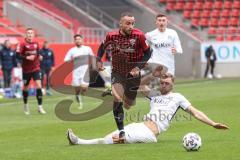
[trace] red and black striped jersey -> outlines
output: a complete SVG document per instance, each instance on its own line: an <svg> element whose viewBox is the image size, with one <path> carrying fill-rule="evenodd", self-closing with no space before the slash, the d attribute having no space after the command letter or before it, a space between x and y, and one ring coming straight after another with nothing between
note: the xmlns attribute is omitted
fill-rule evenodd
<svg viewBox="0 0 240 160"><path fill-rule="evenodd" d="M40 71L40 66L39 53L39 46L38 42L32 41L34 42L29 42L25 40L25 41L21 43L17 46L17 51L16 49L17 54L21 57L23 57L22 67L23 71L23 73L29 73L37 71ZM33 61L29 60L28 61L25 57L31 55L35 55L35 57Z"/></svg>
<svg viewBox="0 0 240 160"><path fill-rule="evenodd" d="M116 72L122 75L127 75L131 70L137 66L137 62L141 61L144 54L144 50L145 51L150 48L149 47L146 42L146 39L144 34L141 30L134 28L131 33L130 35L126 36L122 34L121 34L119 30L113 31L108 33L104 42L104 46L105 50L110 50L112 54L112 72Z"/></svg>

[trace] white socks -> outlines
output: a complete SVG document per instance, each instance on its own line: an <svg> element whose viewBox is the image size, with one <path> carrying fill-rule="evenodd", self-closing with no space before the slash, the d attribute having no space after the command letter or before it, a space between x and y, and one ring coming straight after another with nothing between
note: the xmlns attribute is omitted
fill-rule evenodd
<svg viewBox="0 0 240 160"><path fill-rule="evenodd" d="M78 144L80 145L84 145L99 144L113 144L113 141L111 137L109 136L104 137L106 138L100 138L87 140L78 138Z"/></svg>

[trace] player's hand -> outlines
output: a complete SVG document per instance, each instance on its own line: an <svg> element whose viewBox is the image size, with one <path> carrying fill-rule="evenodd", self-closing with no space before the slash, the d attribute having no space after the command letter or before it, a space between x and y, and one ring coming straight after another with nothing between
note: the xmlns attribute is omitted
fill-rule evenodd
<svg viewBox="0 0 240 160"><path fill-rule="evenodd" d="M101 61L97 61L97 68L99 71L103 71L105 69L102 62Z"/></svg>
<svg viewBox="0 0 240 160"><path fill-rule="evenodd" d="M25 58L28 60L33 61L35 59L35 55L30 55Z"/></svg>
<svg viewBox="0 0 240 160"><path fill-rule="evenodd" d="M224 129L225 130L230 128L226 125L219 123L215 123L213 126L214 128L219 129Z"/></svg>
<svg viewBox="0 0 240 160"><path fill-rule="evenodd" d="M137 67L136 67L132 69L130 73L130 75L133 75L131 76L136 77L140 75L140 69Z"/></svg>
<svg viewBox="0 0 240 160"><path fill-rule="evenodd" d="M173 55L177 53L177 51L175 47L172 47L171 50Z"/></svg>
<svg viewBox="0 0 240 160"><path fill-rule="evenodd" d="M153 72L153 76L156 77L161 77L166 74L168 69L166 69L168 68L162 65L158 65L160 66L157 66Z"/></svg>
<svg viewBox="0 0 240 160"><path fill-rule="evenodd" d="M43 60L43 56L41 55L39 55L39 60L42 61Z"/></svg>

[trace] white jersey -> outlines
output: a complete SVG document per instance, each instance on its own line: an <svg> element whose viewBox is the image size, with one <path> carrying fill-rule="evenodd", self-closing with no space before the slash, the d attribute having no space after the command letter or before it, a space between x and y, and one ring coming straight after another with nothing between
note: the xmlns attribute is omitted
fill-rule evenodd
<svg viewBox="0 0 240 160"><path fill-rule="evenodd" d="M156 29L150 32L146 33L146 38L149 44L153 50L152 56L149 60L149 61L147 62L152 63L162 64L168 68L168 72L174 75L175 71L175 67L174 56L172 53L172 48L174 47L177 51L177 53L182 53L182 49L180 41L178 35L176 31L172 29L166 28L166 29L164 32L160 32L159 29Z"/></svg>
<svg viewBox="0 0 240 160"><path fill-rule="evenodd" d="M80 66L88 65L89 61L89 56L93 56L94 55L92 50L89 46L81 45L83 46L79 47L76 46L70 49L67 53L64 59L64 62L67 62L73 60L74 62L74 68L78 68Z"/></svg>
<svg viewBox="0 0 240 160"><path fill-rule="evenodd" d="M150 112L146 115L144 117L145 121L147 119L149 119L153 121L157 124L159 132L161 132L166 131L173 117L179 108L180 107L184 110L186 110L191 104L184 96L179 93L172 93L172 92L166 95L162 95L150 97Z"/></svg>
<svg viewBox="0 0 240 160"><path fill-rule="evenodd" d="M73 60L74 66L74 68L72 76L73 76L72 81L72 85L75 86L80 86L81 84L88 85L89 83L89 78L90 80L88 67L89 61L89 57L94 55L92 49L88 46L81 45L83 46L79 47L76 46L70 49L67 53L64 59L65 63L66 62Z"/></svg>

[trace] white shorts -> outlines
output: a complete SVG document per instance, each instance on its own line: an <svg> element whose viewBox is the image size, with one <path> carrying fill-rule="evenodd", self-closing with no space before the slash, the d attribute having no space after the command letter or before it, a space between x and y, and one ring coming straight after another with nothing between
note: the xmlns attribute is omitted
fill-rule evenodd
<svg viewBox="0 0 240 160"><path fill-rule="evenodd" d="M83 65L85 66L81 66L75 69L74 70L72 76L72 86L78 87L79 86L83 85L87 86L89 85L90 77L89 73L89 69L88 65Z"/></svg>
<svg viewBox="0 0 240 160"><path fill-rule="evenodd" d="M125 132L126 142L127 143L131 143L129 144L136 143L156 143L157 141L157 139L153 132L143 123L132 123L124 127ZM114 135L118 135L119 133L119 131L117 130L108 135L104 138L107 143L108 141L108 144L112 144L113 143L112 136Z"/></svg>

